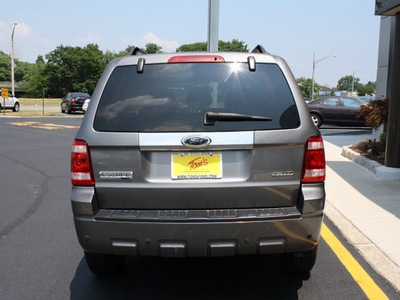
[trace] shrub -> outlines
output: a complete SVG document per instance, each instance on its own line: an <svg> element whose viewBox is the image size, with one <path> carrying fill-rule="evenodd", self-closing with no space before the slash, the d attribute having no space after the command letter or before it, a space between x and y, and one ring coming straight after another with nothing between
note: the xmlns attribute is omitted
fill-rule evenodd
<svg viewBox="0 0 400 300"><path fill-rule="evenodd" d="M375 138L374 140L368 139L367 141L363 141L359 143L355 146L356 148L371 154L378 156L378 158L383 159L385 158L386 138L386 133L382 133L380 136L379 142L377 142Z"/></svg>
<svg viewBox="0 0 400 300"><path fill-rule="evenodd" d="M383 99L381 100L380 99L372 101L366 105L361 107L361 110L360 115L364 115L366 120L366 125L375 129L387 122L388 118L388 99Z"/></svg>

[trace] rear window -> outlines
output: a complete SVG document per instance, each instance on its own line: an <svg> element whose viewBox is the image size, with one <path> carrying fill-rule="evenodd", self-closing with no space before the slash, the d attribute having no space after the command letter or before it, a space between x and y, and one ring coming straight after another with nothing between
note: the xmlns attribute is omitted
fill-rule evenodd
<svg viewBox="0 0 400 300"><path fill-rule="evenodd" d="M137 73L137 66L127 66L117 67L111 74L100 99L94 122L94 130L99 131L126 132L174 132L197 131L235 131L297 128L300 124L298 112L289 86L280 68L274 64L257 64L256 72L250 72L247 64L227 63L190 63L186 64L168 64L146 65L143 73ZM206 112L225 113L234 113L272 118L272 121L232 121L228 122L216 121L214 125L204 125L204 116Z"/></svg>
<svg viewBox="0 0 400 300"><path fill-rule="evenodd" d="M77 97L90 97L88 98L92 97L88 94L86 93L72 93L68 94L68 99L71 99Z"/></svg>

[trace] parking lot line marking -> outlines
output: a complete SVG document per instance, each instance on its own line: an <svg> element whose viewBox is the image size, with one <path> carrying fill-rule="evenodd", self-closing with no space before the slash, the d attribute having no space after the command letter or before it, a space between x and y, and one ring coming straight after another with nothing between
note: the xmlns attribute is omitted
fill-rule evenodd
<svg viewBox="0 0 400 300"><path fill-rule="evenodd" d="M13 122L9 123L9 124L17 126L28 126L34 128L45 129L49 130L62 129L74 129L79 128L79 126L67 125L63 125L50 123L32 122Z"/></svg>
<svg viewBox="0 0 400 300"><path fill-rule="evenodd" d="M321 231L321 235L351 275L367 296L370 299L389 299L386 295L350 253L323 222Z"/></svg>

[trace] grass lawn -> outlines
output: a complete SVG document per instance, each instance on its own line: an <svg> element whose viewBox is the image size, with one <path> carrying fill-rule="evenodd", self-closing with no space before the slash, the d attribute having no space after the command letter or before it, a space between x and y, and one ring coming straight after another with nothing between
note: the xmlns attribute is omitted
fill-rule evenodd
<svg viewBox="0 0 400 300"><path fill-rule="evenodd" d="M42 106L43 104L43 99L39 98L19 98L20 103L22 107L25 106ZM48 99L45 98L44 101L44 105L47 106L57 106L59 107L61 103L61 99L56 99L52 98Z"/></svg>
<svg viewBox="0 0 400 300"><path fill-rule="evenodd" d="M14 117L42 117L40 116L50 117L54 116L59 117L67 116L67 114L62 114L60 109L61 99L44 99L45 110L43 115L43 99L39 98L35 99L25 98L19 98L19 100L21 107L19 112L14 112L10 109L5 110L5 116ZM83 113L77 112L70 115L83 116ZM0 117L4 116L4 110L0 110ZM27 107L31 107L31 109L27 109Z"/></svg>
<svg viewBox="0 0 400 300"><path fill-rule="evenodd" d="M45 111L44 114L44 116L42 110L34 111L24 111L22 110L18 112L14 112L11 110L6 110L5 115L5 116L14 117L28 117L53 116L60 116L62 115L58 112L52 111ZM0 113L0 117L4 116L4 111L3 109Z"/></svg>

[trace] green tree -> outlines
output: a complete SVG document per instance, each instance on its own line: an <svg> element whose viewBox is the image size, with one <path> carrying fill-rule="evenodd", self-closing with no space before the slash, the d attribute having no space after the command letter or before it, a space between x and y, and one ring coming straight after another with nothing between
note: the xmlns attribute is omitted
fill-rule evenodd
<svg viewBox="0 0 400 300"><path fill-rule="evenodd" d="M128 55L131 51L131 50L135 48L135 46L131 45L130 45L124 50L122 50L117 53L107 50L103 55L103 60L105 64L106 65L113 60L117 58L122 57Z"/></svg>
<svg viewBox="0 0 400 300"><path fill-rule="evenodd" d="M364 85L360 83L358 86L357 91L357 95L360 96L365 96L366 94L365 86Z"/></svg>
<svg viewBox="0 0 400 300"><path fill-rule="evenodd" d="M219 40L218 45L219 51L236 52L248 52L247 43L246 45L243 41L239 41L236 39L231 40L233 41L227 42ZM183 45L176 49L177 52L206 52L207 50L207 43L205 42L198 42L196 43Z"/></svg>
<svg viewBox="0 0 400 300"><path fill-rule="evenodd" d="M106 65L113 60L117 58L117 54L116 53L109 50L108 50L104 53L103 58L103 60Z"/></svg>
<svg viewBox="0 0 400 300"><path fill-rule="evenodd" d="M19 82L23 80L26 80L29 75L31 72L32 68L32 64L15 59L14 62L14 78L15 82ZM2 51L0 51L0 81L11 81L11 57Z"/></svg>
<svg viewBox="0 0 400 300"><path fill-rule="evenodd" d="M301 78L296 79L297 82L304 97L307 98L311 99L312 97L311 90L312 92L312 79L310 78L301 77ZM316 83L314 83L314 95L317 94L318 90L322 87Z"/></svg>
<svg viewBox="0 0 400 300"><path fill-rule="evenodd" d="M176 49L176 52L203 52L207 51L207 43L205 42L197 42L197 43L181 45L180 47Z"/></svg>
<svg viewBox="0 0 400 300"><path fill-rule="evenodd" d="M11 57L2 51L0 51L0 81L11 81Z"/></svg>
<svg viewBox="0 0 400 300"><path fill-rule="evenodd" d="M237 39L234 39L230 42L225 42L220 40L218 44L219 51L230 52L249 52L249 51L246 44L242 41L238 41Z"/></svg>
<svg viewBox="0 0 400 300"><path fill-rule="evenodd" d="M45 61L42 55L40 55L37 57L36 64L45 64Z"/></svg>
<svg viewBox="0 0 400 300"><path fill-rule="evenodd" d="M352 75L348 75L339 79L338 82L337 89L339 90L352 91L353 77ZM358 78L354 78L354 91L357 91L358 87L360 83L360 79Z"/></svg>
<svg viewBox="0 0 400 300"><path fill-rule="evenodd" d="M156 45L158 44L152 43L147 43L146 45L145 52L149 53L147 54L163 53L162 48L163 47Z"/></svg>
<svg viewBox="0 0 400 300"><path fill-rule="evenodd" d="M375 93L376 87L376 82L368 81L368 82L365 86L365 93L369 95L373 95Z"/></svg>
<svg viewBox="0 0 400 300"><path fill-rule="evenodd" d="M98 45L93 44L89 44L84 48L83 48L80 54L79 61L78 71L77 73L78 77L74 87L73 86L73 90L87 92L90 94L92 94L96 86L98 81L102 74L106 66L103 60L104 53L100 50Z"/></svg>
<svg viewBox="0 0 400 300"><path fill-rule="evenodd" d="M31 73L29 77L28 79L27 77L27 83L24 83L24 87L26 88L27 92L26 96L29 97L41 97L43 94L43 89L46 85L46 78L44 75L45 62L43 56L39 55L37 59L35 64L32 65Z"/></svg>
<svg viewBox="0 0 400 300"><path fill-rule="evenodd" d="M118 51L117 57L121 57L124 56L129 55L129 53L136 47L133 45L128 45L126 49L119 52Z"/></svg>
<svg viewBox="0 0 400 300"><path fill-rule="evenodd" d="M21 60L16 60L15 65L14 74L14 78L16 82L20 82L24 80L28 80L31 75L32 75L33 69L33 64L27 62L19 61Z"/></svg>
<svg viewBox="0 0 400 300"><path fill-rule="evenodd" d="M51 52L46 55L47 62L43 71L43 75L46 79L47 94L52 97L61 97L69 92L78 91L92 93L106 65L104 58L103 52L99 49L98 45L90 44L85 47L86 48L66 46L61 45Z"/></svg>
<svg viewBox="0 0 400 300"><path fill-rule="evenodd" d="M368 81L368 83L364 85L360 83L357 89L357 93L359 96L372 95L375 93L376 85L376 83L371 81Z"/></svg>

